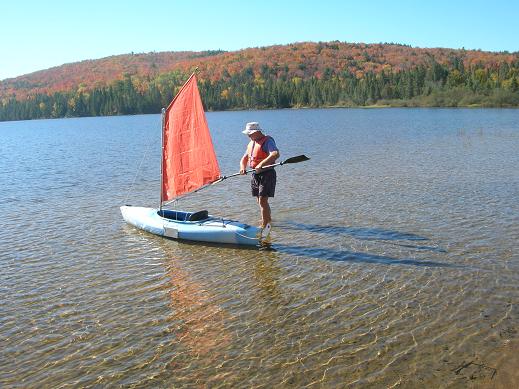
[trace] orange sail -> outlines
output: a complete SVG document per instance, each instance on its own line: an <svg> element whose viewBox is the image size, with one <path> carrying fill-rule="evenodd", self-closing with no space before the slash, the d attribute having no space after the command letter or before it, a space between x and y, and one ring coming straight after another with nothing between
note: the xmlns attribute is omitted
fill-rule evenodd
<svg viewBox="0 0 519 389"><path fill-rule="evenodd" d="M161 202L169 201L186 193L194 191L205 185L215 181L220 177L220 171L206 119L198 88L195 74L193 74L184 85L170 104L165 113L163 132L162 181Z"/></svg>

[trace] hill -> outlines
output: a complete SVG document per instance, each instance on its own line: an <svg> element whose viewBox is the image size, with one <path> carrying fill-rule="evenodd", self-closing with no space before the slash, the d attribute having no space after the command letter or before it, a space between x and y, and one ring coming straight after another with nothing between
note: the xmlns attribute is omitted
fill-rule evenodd
<svg viewBox="0 0 519 389"><path fill-rule="evenodd" d="M194 68L198 66L200 86L207 109L271 108L309 106L356 106L371 105L456 106L478 105L489 106L519 106L519 53L502 53L438 48L417 48L396 44L357 44L334 41L330 42L307 42L246 49L233 52L215 51L193 52L170 52L120 55L68 64L10 79L0 81L0 120L24 119L42 117L83 116L159 112Z"/></svg>
<svg viewBox="0 0 519 389"><path fill-rule="evenodd" d="M17 77L0 81L0 98L14 97L19 100L39 94L51 94L57 92L63 92L80 89L87 90L111 85L114 81L124 79L125 75L131 75L146 78L154 78L160 74L169 72L191 61L197 62L197 59L207 58L224 52L220 51L206 51L204 52L169 52L138 54L129 54L113 56L95 60L88 60L63 65Z"/></svg>

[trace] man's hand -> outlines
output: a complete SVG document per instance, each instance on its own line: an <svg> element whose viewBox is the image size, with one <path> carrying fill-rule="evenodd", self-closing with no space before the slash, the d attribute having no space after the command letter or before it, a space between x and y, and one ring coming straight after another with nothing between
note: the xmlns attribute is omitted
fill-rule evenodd
<svg viewBox="0 0 519 389"><path fill-rule="evenodd" d="M246 175L247 173L246 169L240 169L240 175Z"/></svg>
<svg viewBox="0 0 519 389"><path fill-rule="evenodd" d="M254 172L258 174L261 173L264 169L261 167L257 166L254 170L256 171Z"/></svg>

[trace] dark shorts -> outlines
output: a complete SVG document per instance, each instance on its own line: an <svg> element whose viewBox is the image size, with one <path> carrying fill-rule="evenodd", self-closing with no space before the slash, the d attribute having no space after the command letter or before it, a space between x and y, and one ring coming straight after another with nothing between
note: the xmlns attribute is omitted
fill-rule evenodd
<svg viewBox="0 0 519 389"><path fill-rule="evenodd" d="M262 172L261 174L252 173L251 186L252 196L257 197L274 197L275 190L276 184L276 171L273 169Z"/></svg>

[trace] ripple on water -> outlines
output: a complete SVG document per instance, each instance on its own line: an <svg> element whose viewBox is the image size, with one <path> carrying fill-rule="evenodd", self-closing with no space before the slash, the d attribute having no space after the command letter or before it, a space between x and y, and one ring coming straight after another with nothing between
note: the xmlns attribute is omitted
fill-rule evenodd
<svg viewBox="0 0 519 389"><path fill-rule="evenodd" d="M148 205L157 199L159 156L153 156L142 165L141 179L136 180L128 201L124 201L146 145L161 147L157 115L1 123L0 144L9 145L8 155L0 148L2 183L0 245L0 343L0 387L116 386L161 387L221 386L420 387L491 385L510 387L519 380L514 371L519 315L518 302L519 170L517 116L509 110L315 110L254 112L260 121L268 123L285 155L310 154L311 162L278 169L278 193L272 203L275 217L272 248L257 250L178 243L149 235L122 223L118 205L125 203ZM259 214L241 177L180 203L184 209L209 209L214 213L255 224ZM218 155L240 155L244 146L228 128L240 128L250 112L209 113ZM222 172L234 172L236 162L221 156Z"/></svg>

